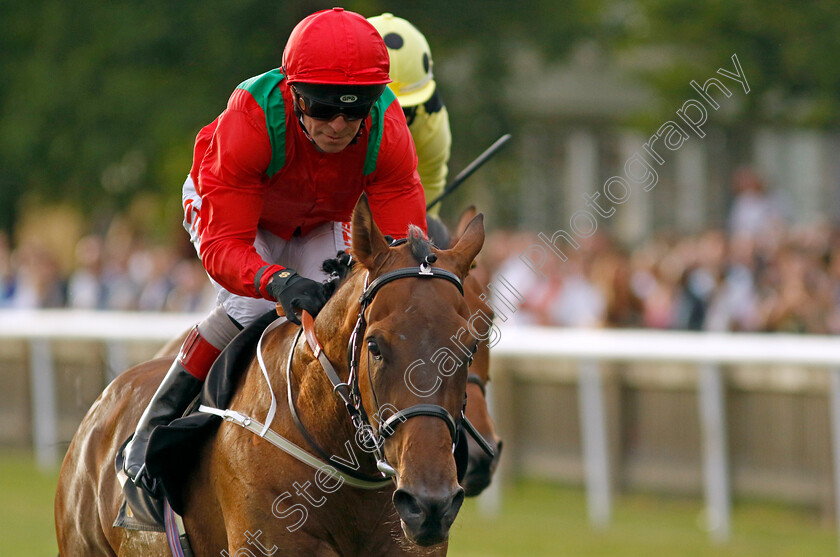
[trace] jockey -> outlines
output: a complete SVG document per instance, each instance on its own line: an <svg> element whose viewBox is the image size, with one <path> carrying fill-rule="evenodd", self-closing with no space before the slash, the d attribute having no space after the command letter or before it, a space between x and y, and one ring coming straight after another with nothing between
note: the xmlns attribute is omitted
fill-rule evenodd
<svg viewBox="0 0 840 557"><path fill-rule="evenodd" d="M451 136L448 112L437 89L433 74L433 64L430 48L424 35L408 21L387 13L368 19L383 38L390 57L390 77L392 81L387 85L394 93L403 109L416 147L418 158L418 171L425 192L426 202L430 202L443 192L447 176L451 145ZM438 217L440 204L429 210L429 216Z"/></svg>
<svg viewBox="0 0 840 557"><path fill-rule="evenodd" d="M286 44L281 67L245 81L233 92L222 115L199 132L195 145L193 166L183 188L184 224L218 295L216 308L190 331L176 359L146 409L124 454L125 470L134 483L153 493L156 483L145 472L145 451L153 428L179 417L200 389L213 361L239 331L280 302L289 321L300 324L294 310L305 310L315 316L325 304L327 295L321 263L350 245L349 219L362 192L367 194L376 223L385 235L404 238L410 223L426 229L424 195L416 169L417 157L403 112L386 85L390 80L388 51L376 29L359 14L336 8L311 14L295 27Z"/></svg>

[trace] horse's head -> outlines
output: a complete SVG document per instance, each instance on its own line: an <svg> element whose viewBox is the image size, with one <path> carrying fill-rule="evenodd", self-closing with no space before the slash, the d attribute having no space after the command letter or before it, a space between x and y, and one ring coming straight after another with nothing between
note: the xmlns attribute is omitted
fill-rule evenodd
<svg viewBox="0 0 840 557"><path fill-rule="evenodd" d="M490 344L493 338L490 330L495 316L492 308L485 302L489 293L486 288L491 278L486 268L480 264L474 264L469 274L464 281L465 299L473 315L483 314L484 319L474 319L474 325L478 338L483 339L479 344L469 371L467 394L466 416L494 451L492 456L471 436L467 436L468 447L468 458L466 471L461 483L468 497L479 495L489 484L498 465L503 443L496 431L494 423L488 410L485 387L489 381L490 359ZM470 206L460 216L453 242L457 242L462 237L470 223L477 215L476 207Z"/></svg>
<svg viewBox="0 0 840 557"><path fill-rule="evenodd" d="M426 546L444 541L464 499L464 490L458 485L453 450L456 422L460 417L465 401L468 363L479 342L469 331L470 310L464 298L461 285L484 241L483 219L479 214L469 225L457 244L446 250L435 249L417 229L410 229L408 241L392 248L372 219L367 200L363 196L353 215L353 254L368 273L362 307L364 330L356 341L357 349L359 389L372 426L384 433L383 456L394 470L397 489L392 497L405 533L411 541Z"/></svg>

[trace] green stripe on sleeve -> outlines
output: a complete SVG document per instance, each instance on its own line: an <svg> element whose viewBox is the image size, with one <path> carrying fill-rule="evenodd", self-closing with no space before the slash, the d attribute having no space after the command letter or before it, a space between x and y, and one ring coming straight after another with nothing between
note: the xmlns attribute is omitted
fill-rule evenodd
<svg viewBox="0 0 840 557"><path fill-rule="evenodd" d="M396 98L391 89L387 87L375 104L371 112L371 128L365 162L363 170L363 175L367 176L375 171L384 128L384 115L389 106Z"/></svg>
<svg viewBox="0 0 840 557"><path fill-rule="evenodd" d="M278 68L246 80L236 88L248 91L263 110L266 118L266 124L271 145L272 157L266 172L270 178L285 165L285 116L284 103L281 90L278 85L285 77Z"/></svg>

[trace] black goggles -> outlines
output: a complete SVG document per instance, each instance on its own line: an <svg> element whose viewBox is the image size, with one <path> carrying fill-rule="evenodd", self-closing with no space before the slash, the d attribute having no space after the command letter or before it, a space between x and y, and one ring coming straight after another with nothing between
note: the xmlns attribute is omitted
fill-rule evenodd
<svg viewBox="0 0 840 557"><path fill-rule="evenodd" d="M361 120L367 117L377 100L385 89L385 85L324 85L312 83L296 83L292 85L292 89L299 98L303 100L303 107L297 104L303 113L310 117L319 120L331 120L340 114L349 120Z"/></svg>
<svg viewBox="0 0 840 557"><path fill-rule="evenodd" d="M355 121L363 119L367 117L376 101L376 99L365 102L342 105L328 103L309 97L295 89L295 92L299 98L303 100L303 107L298 106L305 115L318 120L324 120L329 121L340 115L344 116L349 121Z"/></svg>

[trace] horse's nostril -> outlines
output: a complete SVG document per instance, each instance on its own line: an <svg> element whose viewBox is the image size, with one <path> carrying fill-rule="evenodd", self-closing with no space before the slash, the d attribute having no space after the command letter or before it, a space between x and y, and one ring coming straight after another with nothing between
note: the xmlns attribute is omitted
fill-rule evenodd
<svg viewBox="0 0 840 557"><path fill-rule="evenodd" d="M414 495L407 490L402 488L397 489L393 496L393 502L400 515L403 519L438 520L443 520L447 525L451 523L463 503L465 495L463 490L460 486L450 494L444 496L419 498Z"/></svg>
<svg viewBox="0 0 840 557"><path fill-rule="evenodd" d="M465 497L465 491L463 488L459 488L452 499L448 510L446 514L449 519L450 524L454 520L458 513L464 501Z"/></svg>
<svg viewBox="0 0 840 557"><path fill-rule="evenodd" d="M418 496L403 488L397 489L393 496L393 502L402 522L403 530L410 539L420 546L429 546L440 543L447 539L449 530L459 511L464 500L464 490L458 485L454 490L444 492L429 493L421 489L422 495Z"/></svg>
<svg viewBox="0 0 840 557"><path fill-rule="evenodd" d="M409 516L418 516L422 514L423 510L415 497L407 491L399 487L395 492L393 496L393 502L400 515L404 517Z"/></svg>

